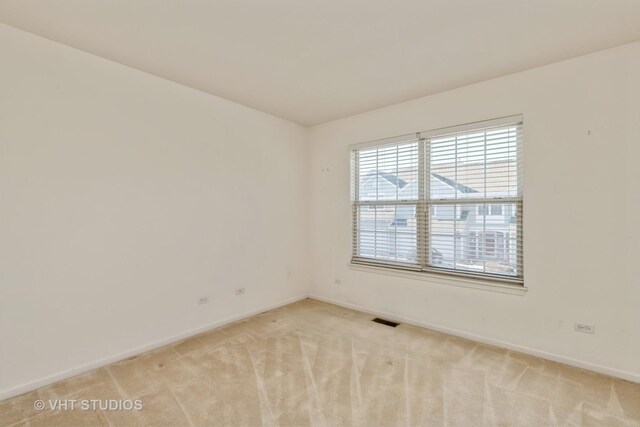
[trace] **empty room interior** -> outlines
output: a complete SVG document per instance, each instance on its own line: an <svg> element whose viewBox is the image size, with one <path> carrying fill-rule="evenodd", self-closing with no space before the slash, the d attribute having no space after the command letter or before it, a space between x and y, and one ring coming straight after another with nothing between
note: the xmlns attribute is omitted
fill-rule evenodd
<svg viewBox="0 0 640 427"><path fill-rule="evenodd" d="M640 0L262 0L0 0L0 426L600 426L640 427Z"/></svg>

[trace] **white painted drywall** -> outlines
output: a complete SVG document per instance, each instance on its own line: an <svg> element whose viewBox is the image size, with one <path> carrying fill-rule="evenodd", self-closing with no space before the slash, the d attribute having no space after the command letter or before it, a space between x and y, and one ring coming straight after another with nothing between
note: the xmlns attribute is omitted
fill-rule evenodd
<svg viewBox="0 0 640 427"><path fill-rule="evenodd" d="M640 258L639 224L640 210L640 43L635 43L381 109L313 127L310 131L310 267L312 295L449 329L459 333L552 355L640 381L640 280L637 275ZM431 278L417 280L350 269L349 144L521 113L524 117L524 215L525 281L529 291L522 296L451 286ZM596 324L595 336L573 332L574 321Z"/></svg>
<svg viewBox="0 0 640 427"><path fill-rule="evenodd" d="M308 279L305 267L306 147L303 127L5 26L0 24L0 399L75 369L156 343L306 294ZM199 296L209 296L209 304L195 305ZM246 295L235 296L235 287L245 287Z"/></svg>

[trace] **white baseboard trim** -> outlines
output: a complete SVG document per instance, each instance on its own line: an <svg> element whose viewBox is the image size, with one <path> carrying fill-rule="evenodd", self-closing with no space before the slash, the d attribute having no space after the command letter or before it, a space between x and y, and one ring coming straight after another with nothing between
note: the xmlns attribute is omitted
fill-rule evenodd
<svg viewBox="0 0 640 427"><path fill-rule="evenodd" d="M153 350L210 330L215 329L234 322L286 305L308 298L307 294L284 300L280 302L224 319L210 324L204 325L186 332L166 338L150 343L110 356L67 370L15 387L0 391L0 401L32 391L38 388L52 384L122 360L145 352Z"/></svg>
<svg viewBox="0 0 640 427"><path fill-rule="evenodd" d="M308 298L367 313L394 321L424 328L456 336L489 345L519 352L576 367L638 383L640 383L640 374L630 372L592 363L583 361L560 355L491 338L446 327L391 313L371 309L357 304L345 302L312 294Z"/></svg>

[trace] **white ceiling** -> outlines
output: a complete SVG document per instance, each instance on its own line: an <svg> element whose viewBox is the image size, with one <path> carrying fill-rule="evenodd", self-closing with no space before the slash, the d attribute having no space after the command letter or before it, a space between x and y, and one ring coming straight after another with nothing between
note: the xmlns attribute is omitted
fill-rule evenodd
<svg viewBox="0 0 640 427"><path fill-rule="evenodd" d="M179 83L306 125L315 124L633 41L640 40L640 0L47 0L0 0L0 21L10 25Z"/></svg>

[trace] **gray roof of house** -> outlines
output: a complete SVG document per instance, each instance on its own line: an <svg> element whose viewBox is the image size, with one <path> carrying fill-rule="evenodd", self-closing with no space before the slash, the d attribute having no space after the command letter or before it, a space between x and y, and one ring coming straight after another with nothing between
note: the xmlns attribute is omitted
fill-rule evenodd
<svg viewBox="0 0 640 427"><path fill-rule="evenodd" d="M382 177L389 182L395 186L400 188L400 189L404 188L407 184L407 182L393 174L373 170L368 173L369 176L376 175L376 174L381 177Z"/></svg>
<svg viewBox="0 0 640 427"><path fill-rule="evenodd" d="M437 173L432 172L431 175L435 178L439 180L449 186L462 193L478 193L478 191L472 188L459 183L451 179L441 175ZM393 185L401 189L402 189L408 185L408 183L394 174L372 170L366 175L371 176L377 175L383 178Z"/></svg>
<svg viewBox="0 0 640 427"><path fill-rule="evenodd" d="M431 175L441 181L462 193L477 193L478 191L472 188L468 187L453 180L436 173L431 173Z"/></svg>

